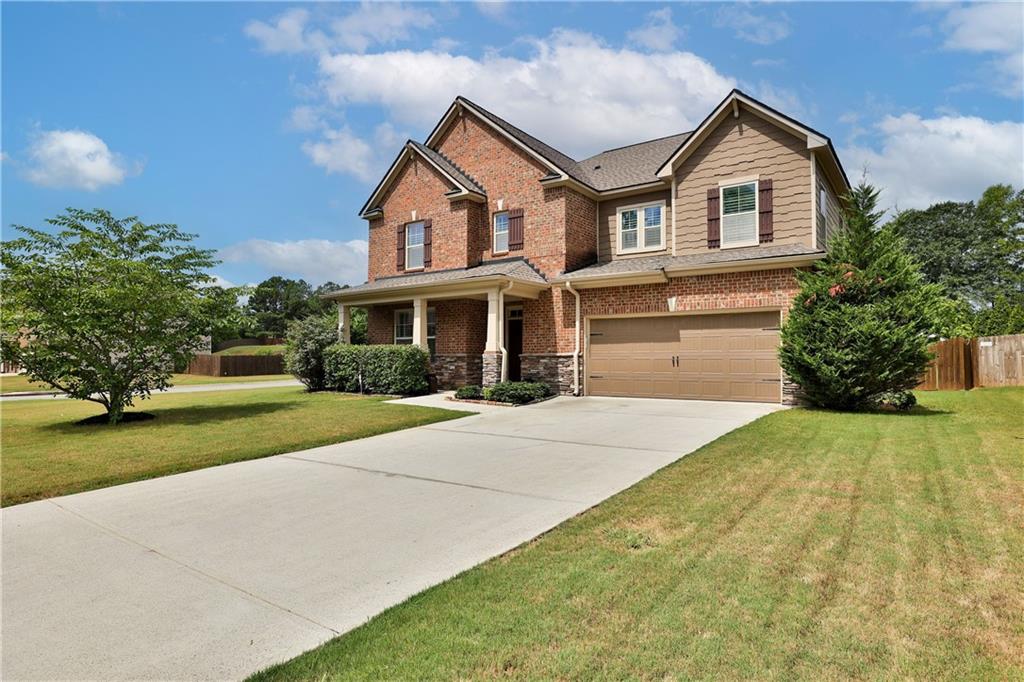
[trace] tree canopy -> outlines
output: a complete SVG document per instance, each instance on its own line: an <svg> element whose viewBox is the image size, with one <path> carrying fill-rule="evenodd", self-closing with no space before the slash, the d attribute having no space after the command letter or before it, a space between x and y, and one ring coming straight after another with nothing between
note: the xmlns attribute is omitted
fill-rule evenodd
<svg viewBox="0 0 1024 682"><path fill-rule="evenodd" d="M781 363L788 376L798 384L805 397L815 404L840 409L855 409L876 404L887 394L906 391L914 387L930 361L927 346L943 311L943 301L940 286L927 282L892 224L879 229L878 190L863 182L844 198L846 226L832 238L828 255L808 271L797 271L801 287L782 329Z"/></svg>
<svg viewBox="0 0 1024 682"><path fill-rule="evenodd" d="M0 342L4 356L19 363L32 380L44 382L75 398L97 402L105 406L110 423L116 423L133 400L167 387L174 367L189 361L212 325L208 269L215 263L211 251L197 249L190 243L194 237L171 224L144 224L135 217L118 219L106 210L67 209L66 213L46 221L55 231L13 226L23 236L0 244L1 280L4 300L0 317Z"/></svg>

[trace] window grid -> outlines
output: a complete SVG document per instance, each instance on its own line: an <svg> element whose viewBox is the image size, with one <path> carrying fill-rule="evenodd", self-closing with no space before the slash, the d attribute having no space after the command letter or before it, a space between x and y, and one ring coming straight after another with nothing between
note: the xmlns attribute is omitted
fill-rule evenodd
<svg viewBox="0 0 1024 682"><path fill-rule="evenodd" d="M658 203L619 209L618 217L619 252L624 253L663 249L664 217L664 203Z"/></svg>
<svg viewBox="0 0 1024 682"><path fill-rule="evenodd" d="M759 243L757 224L757 182L753 181L722 187L721 230L721 247L755 245Z"/></svg>
<svg viewBox="0 0 1024 682"><path fill-rule="evenodd" d="M419 269L424 267L424 222L409 223L406 227L406 269Z"/></svg>
<svg viewBox="0 0 1024 682"><path fill-rule="evenodd" d="M502 212L494 214L494 236L493 253L504 253L509 251L509 216L508 212Z"/></svg>

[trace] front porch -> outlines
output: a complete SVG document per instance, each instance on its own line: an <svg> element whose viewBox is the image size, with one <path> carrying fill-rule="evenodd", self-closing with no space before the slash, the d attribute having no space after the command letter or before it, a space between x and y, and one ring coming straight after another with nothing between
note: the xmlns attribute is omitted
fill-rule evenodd
<svg viewBox="0 0 1024 682"><path fill-rule="evenodd" d="M500 381L523 379L524 302L537 298L548 285L527 265L520 260L516 264L529 269L526 277L502 275L422 282L423 275L392 278L333 293L339 309L339 338L350 341L351 309L359 307L367 310L367 337L370 344L410 344L419 346L430 353L432 374L439 389L452 389L467 385L491 386Z"/></svg>

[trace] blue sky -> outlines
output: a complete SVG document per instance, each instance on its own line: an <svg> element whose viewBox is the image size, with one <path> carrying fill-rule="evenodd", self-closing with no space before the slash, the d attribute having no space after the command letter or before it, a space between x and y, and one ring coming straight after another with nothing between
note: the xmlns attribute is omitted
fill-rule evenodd
<svg viewBox="0 0 1024 682"><path fill-rule="evenodd" d="M889 206L918 207L943 199L970 200L995 181L1024 186L1024 6L1016 3L522 4L511 3L319 4L263 3L4 3L2 11L2 222L5 237L12 223L36 226L68 206L101 207L150 222L175 222L221 253L216 275L235 284L255 282L273 274L355 283L364 280L366 225L355 214L406 138L423 139L455 95L462 93L577 159L619 145L692 129L732 87L738 87L831 136L850 175L858 178L865 167Z"/></svg>

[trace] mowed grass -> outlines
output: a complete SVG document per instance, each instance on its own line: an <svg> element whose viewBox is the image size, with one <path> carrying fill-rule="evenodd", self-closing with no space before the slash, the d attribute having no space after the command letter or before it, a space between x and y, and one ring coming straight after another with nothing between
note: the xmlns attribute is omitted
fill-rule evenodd
<svg viewBox="0 0 1024 682"><path fill-rule="evenodd" d="M284 353L285 345L249 345L237 346L219 351L215 354L222 355L278 355Z"/></svg>
<svg viewBox="0 0 1024 682"><path fill-rule="evenodd" d="M969 393L919 393L923 407L911 413L840 414L826 411L794 410L775 413L724 437L534 541L421 594L319 648L255 676L254 680L415 679L797 679L1022 679L1024 667L1024 389L988 389Z"/></svg>
<svg viewBox="0 0 1024 682"><path fill-rule="evenodd" d="M136 404L132 411L148 411L156 416L155 420L110 426L79 426L73 422L103 411L92 403L60 399L7 402L2 404L0 479L0 497L4 506L74 492L365 437L461 416L467 413L416 406L385 404L386 398L329 393L306 394L302 388L283 388L159 395Z"/></svg>
<svg viewBox="0 0 1024 682"><path fill-rule="evenodd" d="M171 384L177 386L222 383L239 383L283 380L293 378L288 374L240 376L226 377L182 374L172 374ZM27 392L59 392L46 384L30 381L25 375L0 376L0 394Z"/></svg>

